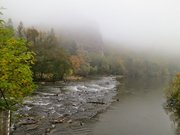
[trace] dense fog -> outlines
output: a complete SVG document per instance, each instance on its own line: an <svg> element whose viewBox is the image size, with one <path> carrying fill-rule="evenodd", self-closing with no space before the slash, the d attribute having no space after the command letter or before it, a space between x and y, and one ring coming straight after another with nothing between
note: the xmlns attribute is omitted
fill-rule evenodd
<svg viewBox="0 0 180 135"><path fill-rule="evenodd" d="M137 1L131 0L122 1L116 0L44 0L5 0L1 0L1 5L6 8L3 12L5 17L12 18L13 22L16 24L22 21L25 25L30 26L46 27L49 28L53 27L57 32L57 29L80 27L86 27L90 29L94 27L100 31L104 40L108 40L120 43L117 45L131 46L129 47L135 48L157 52L161 52L165 54L178 54L180 49L180 42L179 38L180 32L180 20L179 18L180 10L179 6L180 2L177 0L150 0L152 1L136 0Z"/></svg>

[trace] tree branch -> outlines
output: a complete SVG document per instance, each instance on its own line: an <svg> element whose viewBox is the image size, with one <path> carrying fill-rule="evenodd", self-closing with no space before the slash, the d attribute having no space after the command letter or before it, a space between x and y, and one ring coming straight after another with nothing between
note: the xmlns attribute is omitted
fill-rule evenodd
<svg viewBox="0 0 180 135"><path fill-rule="evenodd" d="M9 106L9 104L8 103L2 90L0 88L0 91L2 95L3 99L4 99L7 106L8 108Z"/></svg>

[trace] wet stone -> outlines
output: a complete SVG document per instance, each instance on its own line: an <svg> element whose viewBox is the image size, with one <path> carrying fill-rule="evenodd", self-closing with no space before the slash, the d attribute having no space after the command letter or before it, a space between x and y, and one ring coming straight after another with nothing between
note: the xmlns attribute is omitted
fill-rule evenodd
<svg viewBox="0 0 180 135"><path fill-rule="evenodd" d="M52 129L56 129L58 124L66 124L70 125L78 123L80 122L75 122L84 119L90 119L94 117L99 113L106 109L111 103L113 98L116 94L116 81L114 77L100 77L102 78L92 80L73 82L67 83L62 85L58 83L52 84L48 83L42 84L39 88L31 97L24 101L24 105L20 107L18 111L17 109L16 115L22 116L14 121L14 126L18 128L11 134L15 135L24 135L21 133L32 135L41 135L45 134L50 133Z"/></svg>

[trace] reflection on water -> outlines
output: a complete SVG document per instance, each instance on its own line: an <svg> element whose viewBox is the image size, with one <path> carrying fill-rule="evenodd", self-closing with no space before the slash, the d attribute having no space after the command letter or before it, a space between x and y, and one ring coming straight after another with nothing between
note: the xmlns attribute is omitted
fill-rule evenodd
<svg viewBox="0 0 180 135"><path fill-rule="evenodd" d="M118 101L112 104L105 112L100 114L94 118L90 120L81 121L77 121L76 123L69 124L57 125L57 129L53 135L60 135L58 134L65 135L180 135L180 121L177 115L171 112L173 111L167 109L163 109L163 104L165 101L164 94L164 90L169 84L167 79L148 79L142 78L144 79L127 79L121 80L119 85L117 87L117 95L113 98Z"/></svg>
<svg viewBox="0 0 180 135"><path fill-rule="evenodd" d="M179 114L175 112L176 111L170 108L165 108L166 114L169 115L170 120L173 122L174 130L175 128L176 135L180 135L180 115Z"/></svg>
<svg viewBox="0 0 180 135"><path fill-rule="evenodd" d="M109 134L116 135L178 135L178 130L175 129L180 125L175 126L174 122L170 120L169 116L163 108L162 104L166 101L163 96L164 88L168 85L168 81L165 79L126 79L119 85L117 98L119 99L119 102L114 103L107 112L104 113L99 116L99 121L93 124L93 135L111 135Z"/></svg>

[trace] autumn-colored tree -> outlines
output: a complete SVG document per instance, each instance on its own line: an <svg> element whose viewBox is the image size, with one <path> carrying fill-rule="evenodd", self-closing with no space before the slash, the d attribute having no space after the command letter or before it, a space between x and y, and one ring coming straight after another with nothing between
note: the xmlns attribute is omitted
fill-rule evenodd
<svg viewBox="0 0 180 135"><path fill-rule="evenodd" d="M82 63L83 65L83 59L80 57L76 55L72 55L70 58L72 65L74 70L79 70L81 65Z"/></svg>

